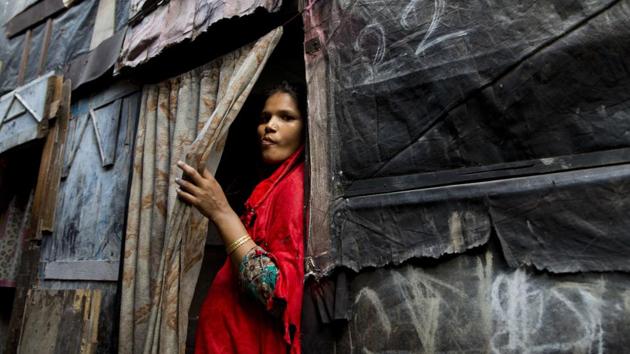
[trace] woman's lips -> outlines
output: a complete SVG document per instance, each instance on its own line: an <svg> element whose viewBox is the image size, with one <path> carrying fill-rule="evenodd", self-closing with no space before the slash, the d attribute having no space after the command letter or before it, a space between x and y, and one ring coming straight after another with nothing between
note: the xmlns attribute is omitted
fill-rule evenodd
<svg viewBox="0 0 630 354"><path fill-rule="evenodd" d="M274 145L277 143L271 139L267 138L263 138L262 140L261 138L261 145L264 146L269 146Z"/></svg>

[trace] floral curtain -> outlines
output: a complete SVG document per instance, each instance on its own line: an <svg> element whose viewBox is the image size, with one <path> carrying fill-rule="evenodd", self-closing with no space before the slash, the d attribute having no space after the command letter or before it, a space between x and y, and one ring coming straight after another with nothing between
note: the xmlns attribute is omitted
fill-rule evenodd
<svg viewBox="0 0 630 354"><path fill-rule="evenodd" d="M282 35L282 28L277 28L254 43L232 52L190 72L143 89L140 118L138 127L127 223L123 271L119 347L119 353L184 353L188 320L188 313L201 264L208 221L195 210L176 199L174 179L180 175L175 164L180 159L201 169L205 164L214 174L221 156L229 127L241 108L271 53Z"/></svg>

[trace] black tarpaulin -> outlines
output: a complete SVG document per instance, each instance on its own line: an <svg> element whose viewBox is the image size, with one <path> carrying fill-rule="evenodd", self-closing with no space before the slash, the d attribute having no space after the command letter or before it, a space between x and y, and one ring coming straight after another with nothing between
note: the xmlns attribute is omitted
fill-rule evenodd
<svg viewBox="0 0 630 354"><path fill-rule="evenodd" d="M608 1L540 2L516 4L499 1L358 1L314 4L327 61L327 79L331 91L329 102L332 196L331 208L332 228L330 239L316 239L310 242L329 245L332 265L318 264L313 269L330 269L340 265L357 271L365 267L399 264L411 258L437 258L483 245L496 232L509 266L529 265L554 272L629 271L630 237L627 232L626 186L630 180L630 106L630 1Z"/></svg>
<svg viewBox="0 0 630 354"><path fill-rule="evenodd" d="M346 325L329 332L319 329L316 339L305 339L304 353L503 353L508 354L531 353L625 353L630 343L627 332L630 327L630 308L628 304L628 274L615 272L559 275L509 267L502 258L499 246L490 242L489 246L445 259L439 264L430 266L412 263L399 267L366 270L352 278L349 295L353 313Z"/></svg>

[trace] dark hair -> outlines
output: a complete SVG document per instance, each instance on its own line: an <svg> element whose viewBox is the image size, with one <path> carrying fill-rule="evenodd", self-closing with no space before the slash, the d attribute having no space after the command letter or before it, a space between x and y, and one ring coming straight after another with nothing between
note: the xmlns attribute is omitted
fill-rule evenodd
<svg viewBox="0 0 630 354"><path fill-rule="evenodd" d="M303 85L291 84L286 81L282 81L282 82L272 87L267 93L266 98L268 98L277 93L285 93L289 95L294 99L298 106L301 115L303 120L306 120L308 112L307 108L306 97L306 91Z"/></svg>

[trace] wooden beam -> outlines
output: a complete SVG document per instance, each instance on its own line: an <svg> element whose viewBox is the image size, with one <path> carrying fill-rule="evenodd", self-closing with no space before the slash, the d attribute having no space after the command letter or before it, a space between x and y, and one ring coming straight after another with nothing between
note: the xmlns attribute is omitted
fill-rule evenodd
<svg viewBox="0 0 630 354"><path fill-rule="evenodd" d="M7 37L11 38L26 30L30 31L33 27L67 8L63 0L43 0L29 7L12 18L6 23L6 33Z"/></svg>
<svg viewBox="0 0 630 354"><path fill-rule="evenodd" d="M45 69L46 60L48 55L48 51L52 32L52 27L53 23L52 18L49 18L46 23L44 37L38 65L38 76L40 76L44 73Z"/></svg>
<svg viewBox="0 0 630 354"><path fill-rule="evenodd" d="M308 121L308 148L306 192L307 196L307 232L305 266L306 277L313 276L317 277L326 273L332 265L329 258L331 230L331 204L332 200L330 170L329 124L328 109L331 98L328 86L327 59L321 44L325 42L315 24L311 23L312 17L304 15L305 28L312 28L309 32L305 34L305 56L307 81Z"/></svg>
<svg viewBox="0 0 630 354"><path fill-rule="evenodd" d="M29 29L26 33L23 44L23 48L20 63L18 74L17 82L17 86L22 86L24 83L29 55L30 51L31 44L32 30Z"/></svg>
<svg viewBox="0 0 630 354"><path fill-rule="evenodd" d="M61 261L46 263L44 271L44 278L47 280L68 280L109 281L118 281L120 264L120 260L108 261L101 261L85 260L83 261Z"/></svg>
<svg viewBox="0 0 630 354"><path fill-rule="evenodd" d="M59 182L54 180L55 170L62 168L57 166L59 158L57 156L61 147L58 143L61 125L68 124L61 119L54 123L49 129L49 133L43 148L34 199L32 213L33 219L35 223L35 229L32 237L37 240L41 239L41 232L42 220L45 218L50 221L51 208L53 215L56 201L56 192ZM49 80L49 90L46 98L47 106L60 99L63 89L63 79L58 76L52 76ZM69 92L67 98L69 102Z"/></svg>

